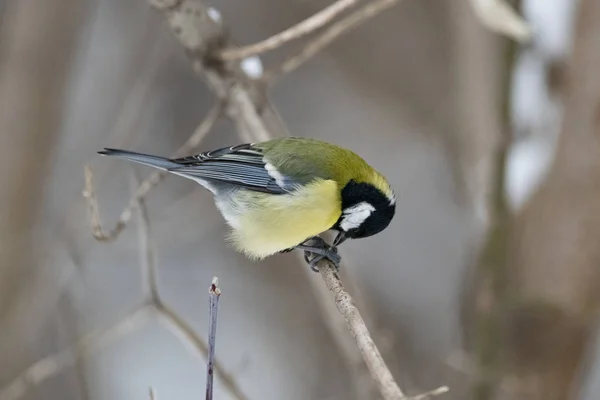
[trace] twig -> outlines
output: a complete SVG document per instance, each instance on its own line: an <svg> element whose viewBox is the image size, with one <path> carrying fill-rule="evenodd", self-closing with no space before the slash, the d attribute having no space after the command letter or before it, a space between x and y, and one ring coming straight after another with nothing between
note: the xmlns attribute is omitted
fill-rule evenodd
<svg viewBox="0 0 600 400"><path fill-rule="evenodd" d="M311 275L309 281L324 323L338 351L349 371L351 376L351 382L358 400L380 400L381 396L378 388L374 382L352 335L347 329L344 317L338 312L335 302L331 302L331 295L327 287L317 280L313 279L313 272L308 268L303 269ZM343 259L340 271L349 292L353 294L354 301L363 311L367 326L376 326L374 314L368 312L374 309L361 293L360 287L349 273L352 269L348 262ZM331 242L333 239L332 235L324 234L323 238ZM376 331L373 337L377 338Z"/></svg>
<svg viewBox="0 0 600 400"><path fill-rule="evenodd" d="M116 224L111 230L107 231L103 229L99 213L99 209L95 194L93 182L93 175L90 168L86 165L85 170L85 189L82 194L86 198L90 212L90 221L93 237L99 241L106 242L114 241L124 229L131 219L133 213L137 208L140 200L146 197L149 191L164 179L166 173L162 171L155 171L140 184L125 208L121 213ZM174 153L173 157L182 156L196 148L199 144L210 131L222 113L223 107L223 103L219 101L211 110L187 141Z"/></svg>
<svg viewBox="0 0 600 400"><path fill-rule="evenodd" d="M313 41L308 44L298 53L289 57L278 67L271 71L266 72L263 80L269 83L274 82L277 78L294 70L327 46L337 38L355 28L366 20L375 16L399 2L401 0L377 0L363 6L348 16L327 28L322 34Z"/></svg>
<svg viewBox="0 0 600 400"><path fill-rule="evenodd" d="M428 392L415 396L411 397L410 400L424 400L441 395L448 392L449 388L447 386L443 386Z"/></svg>
<svg viewBox="0 0 600 400"><path fill-rule="evenodd" d="M206 386L206 400L213 400L213 379L214 373L213 369L214 363L215 346L218 308L218 304L221 293L221 291L218 286L218 278L214 277L209 288L209 336L208 341L209 351L207 361Z"/></svg>
<svg viewBox="0 0 600 400"><path fill-rule="evenodd" d="M185 345L193 351L205 358L208 356L208 347L206 343L182 317L167 304L160 302L154 305L161 323L175 335L177 336L181 343ZM240 400L248 400L248 397L244 394L231 374L230 375L216 359L214 362L214 371L221 381L235 399Z"/></svg>
<svg viewBox="0 0 600 400"><path fill-rule="evenodd" d="M138 228L139 253L139 257L142 279L142 286L145 291L145 303L152 304L156 304L160 302L157 278L156 255L151 240L151 230L147 208L145 203L145 199L139 197L138 202L139 230ZM139 187L139 183L133 171L132 187Z"/></svg>
<svg viewBox="0 0 600 400"><path fill-rule="evenodd" d="M320 274L327 287L333 295L335 303L339 312L343 315L348 329L354 338L373 379L377 384L382 395L385 400L423 399L441 394L446 392L450 389L444 386L433 391L416 397L408 398L402 392L388 368L373 340L359 311L355 305L353 299L344 287L333 264L325 260L321 260L318 264Z"/></svg>
<svg viewBox="0 0 600 400"><path fill-rule="evenodd" d="M191 325L167 304L161 302L154 306L157 310L160 324L161 323L175 335L183 345L200 355L205 360L208 354L208 348L207 344L194 330ZM215 369L218 374L220 368L218 362L215 365ZM227 379L223 378L224 382ZM245 398L243 395L241 398Z"/></svg>
<svg viewBox="0 0 600 400"><path fill-rule="evenodd" d="M308 18L293 26L264 40L254 44L242 47L225 49L216 55L223 61L228 61L245 58L263 53L278 48L286 43L303 37L310 34L326 25L335 18L361 1L359 0L339 0L326 8Z"/></svg>

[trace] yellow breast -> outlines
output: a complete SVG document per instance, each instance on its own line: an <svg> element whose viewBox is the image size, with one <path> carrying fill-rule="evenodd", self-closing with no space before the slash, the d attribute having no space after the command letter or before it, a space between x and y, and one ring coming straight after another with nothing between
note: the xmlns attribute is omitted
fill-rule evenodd
<svg viewBox="0 0 600 400"><path fill-rule="evenodd" d="M331 228L341 216L341 199L337 184L331 180L320 180L311 183L289 194L281 195L272 195L258 192L242 191L236 197L235 202L238 209L243 210L239 222L239 228L232 231L230 238L237 249L253 259L261 259L285 249L291 248L301 243L310 237L317 235Z"/></svg>

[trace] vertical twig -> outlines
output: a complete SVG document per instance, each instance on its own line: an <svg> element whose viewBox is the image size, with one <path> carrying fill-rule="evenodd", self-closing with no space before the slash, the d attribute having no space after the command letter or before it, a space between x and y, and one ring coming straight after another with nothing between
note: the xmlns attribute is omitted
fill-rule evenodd
<svg viewBox="0 0 600 400"><path fill-rule="evenodd" d="M214 276L209 291L209 334L208 341L209 349L207 361L206 388L206 400L213 400L213 395L214 357L215 351L216 329L217 325L218 303L221 292L218 286L218 278Z"/></svg>

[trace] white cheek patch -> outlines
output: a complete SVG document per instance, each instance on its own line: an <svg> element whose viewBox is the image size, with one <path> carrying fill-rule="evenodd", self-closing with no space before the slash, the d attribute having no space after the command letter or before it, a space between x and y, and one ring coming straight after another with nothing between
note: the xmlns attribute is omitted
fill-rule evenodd
<svg viewBox="0 0 600 400"><path fill-rule="evenodd" d="M344 210L343 211L342 220L340 224L340 228L344 231L346 231L357 228L370 216L375 209L370 203L366 202L361 202L357 204Z"/></svg>
<svg viewBox="0 0 600 400"><path fill-rule="evenodd" d="M281 188L285 186L285 177L271 164L266 162L265 167L270 177L271 176Z"/></svg>

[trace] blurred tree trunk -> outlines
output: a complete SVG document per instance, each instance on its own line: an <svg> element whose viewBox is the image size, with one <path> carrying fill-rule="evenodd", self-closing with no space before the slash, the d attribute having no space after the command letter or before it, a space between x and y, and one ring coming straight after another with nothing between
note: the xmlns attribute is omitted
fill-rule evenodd
<svg viewBox="0 0 600 400"><path fill-rule="evenodd" d="M494 158L496 150L502 141L503 117L500 111L503 98L503 83L502 75L505 68L503 57L505 40L488 31L475 16L469 3L464 1L451 1L449 4L454 25L455 41L454 39L456 107L455 113L456 135L445 135L450 152L454 154L451 160L457 160L457 183L465 204L476 215L476 233L483 232L489 226L492 210Z"/></svg>
<svg viewBox="0 0 600 400"><path fill-rule="evenodd" d="M600 247L597 242L600 237L600 74L600 47L597 42L600 35L600 3L596 0L581 0L568 74L565 114L556 162L545 185L534 197L515 222L510 265L515 269L511 272L515 293L515 300L510 313L512 330L507 343L511 350L513 366L517 368L517 390L523 397L548 400L571 398L570 394L581 367L596 318L600 299Z"/></svg>
<svg viewBox="0 0 600 400"><path fill-rule="evenodd" d="M43 187L54 154L53 149L58 138L61 125L63 98L70 65L70 56L73 50L82 7L86 3L78 0L17 0L5 5L2 30L2 47L0 51L0 122L2 129L0 136L0 185L2 192L0 200L0 324L18 301L15 297L26 284L34 263L33 254L36 247L32 240L32 230L37 212L42 204Z"/></svg>
<svg viewBox="0 0 600 400"><path fill-rule="evenodd" d="M502 366L500 384L510 399L547 400L575 398L577 380L585 362L585 354L596 319L600 297L600 247L597 242L600 237L600 74L600 48L597 40L600 36L600 3L596 0L581 0L579 7L574 42L569 66L563 126L555 163L545 183L508 227L506 288L507 300L500 308L503 334L497 337Z"/></svg>
<svg viewBox="0 0 600 400"><path fill-rule="evenodd" d="M457 88L459 95L459 133L457 140L452 137L462 177L462 190L465 194L468 205L476 217L469 268L463 279L461 314L465 347L472 353L478 368L471 384L472 398L479 400L489 399L498 380L499 353L497 346L499 327L503 322L502 317L506 269L506 241L509 224L509 214L504 195L504 174L507 151L511 141L510 110L509 103L514 60L517 43L489 32L475 16L468 2L456 2L457 36ZM512 7L520 9L520 1L509 1ZM482 65L487 65L487 71L482 69Z"/></svg>

